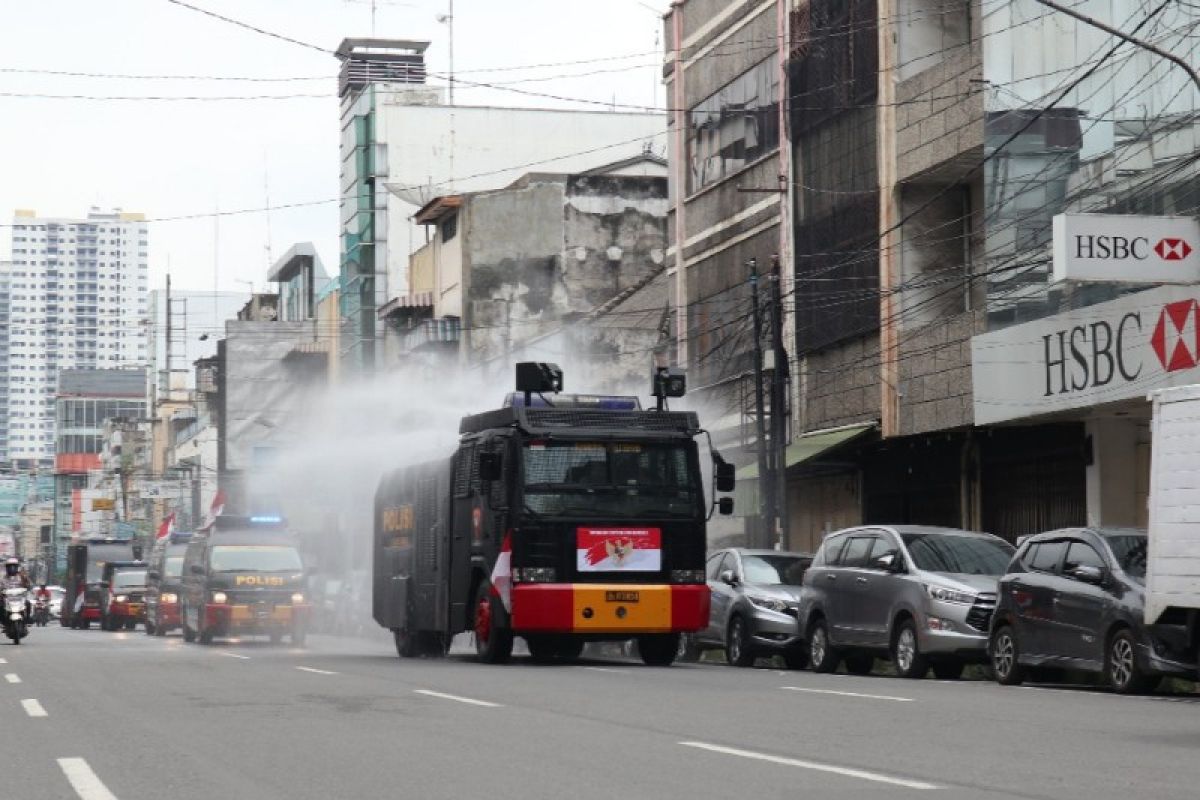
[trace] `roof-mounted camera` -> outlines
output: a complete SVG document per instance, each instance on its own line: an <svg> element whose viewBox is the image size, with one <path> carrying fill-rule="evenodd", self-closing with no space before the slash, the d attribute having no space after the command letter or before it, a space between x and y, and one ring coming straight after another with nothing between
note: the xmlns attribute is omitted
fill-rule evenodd
<svg viewBox="0 0 1200 800"><path fill-rule="evenodd" d="M652 371L651 386L651 395L657 399L657 407L660 412L666 408L666 398L672 398L683 397L686 393L686 375L684 369L677 367L657 367Z"/></svg>
<svg viewBox="0 0 1200 800"><path fill-rule="evenodd" d="M530 407L532 394L557 393L561 392L563 388L563 372L557 364L538 362L520 362L515 365L515 378L517 391L523 393L526 407Z"/></svg>

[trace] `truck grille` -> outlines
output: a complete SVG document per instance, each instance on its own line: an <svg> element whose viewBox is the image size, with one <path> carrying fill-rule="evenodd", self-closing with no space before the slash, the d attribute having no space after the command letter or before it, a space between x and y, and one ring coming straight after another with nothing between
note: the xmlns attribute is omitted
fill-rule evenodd
<svg viewBox="0 0 1200 800"><path fill-rule="evenodd" d="M966 616L966 623L973 628L985 633L989 628L991 619L996 606L996 593L981 593Z"/></svg>

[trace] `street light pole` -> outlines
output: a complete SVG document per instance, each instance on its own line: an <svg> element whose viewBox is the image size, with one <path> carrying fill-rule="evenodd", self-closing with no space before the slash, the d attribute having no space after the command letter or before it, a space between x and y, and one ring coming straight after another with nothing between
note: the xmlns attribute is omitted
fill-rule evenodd
<svg viewBox="0 0 1200 800"><path fill-rule="evenodd" d="M1117 29L1091 17L1064 6L1053 0L1036 0L1041 4L1059 12L1067 15L1116 37L1157 55L1177 65L1187 73L1195 85L1200 89L1200 74L1184 59L1147 41L1139 39L1124 33Z"/></svg>

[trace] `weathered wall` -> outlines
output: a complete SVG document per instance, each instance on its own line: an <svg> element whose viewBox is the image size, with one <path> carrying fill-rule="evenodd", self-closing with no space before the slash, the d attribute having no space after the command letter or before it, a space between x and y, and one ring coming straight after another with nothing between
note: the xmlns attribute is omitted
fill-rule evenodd
<svg viewBox="0 0 1200 800"><path fill-rule="evenodd" d="M898 179L902 182L946 164L961 154L968 153L977 159L983 148L983 133L982 50L977 44L973 47L956 48L947 59L896 86L896 107Z"/></svg>
<svg viewBox="0 0 1200 800"><path fill-rule="evenodd" d="M879 385L879 341L877 333L867 337L848 341L808 355L801 360L799 371L801 406L796 434L856 423L876 421L880 418L881 395Z"/></svg>
<svg viewBox="0 0 1200 800"><path fill-rule="evenodd" d="M900 379L900 435L907 435L973 425L972 386L970 336L984 331L982 314L964 312L919 328L904 330L900 336L899 373Z"/></svg>
<svg viewBox="0 0 1200 800"><path fill-rule="evenodd" d="M565 316L588 314L661 270L665 254L666 180L655 177L572 176L528 182L507 189L477 194L469 199L463 236L466 307L464 317L467 360L478 361L499 357L563 324Z"/></svg>

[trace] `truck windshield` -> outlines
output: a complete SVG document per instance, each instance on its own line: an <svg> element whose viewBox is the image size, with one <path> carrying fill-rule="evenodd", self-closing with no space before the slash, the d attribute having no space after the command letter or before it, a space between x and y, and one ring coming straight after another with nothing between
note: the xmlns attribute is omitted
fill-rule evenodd
<svg viewBox="0 0 1200 800"><path fill-rule="evenodd" d="M612 443L546 441L530 441L525 444L523 456L524 501L527 510L540 515L648 517L659 516L695 516L699 511L699 476L692 473L688 447L682 444Z"/></svg>
<svg viewBox="0 0 1200 800"><path fill-rule="evenodd" d="M280 546L266 546L220 545L213 548L210 558L211 569L216 572L235 572L239 571L260 572L296 572L302 570L302 563L298 552L294 547Z"/></svg>
<svg viewBox="0 0 1200 800"><path fill-rule="evenodd" d="M183 556L173 556L166 558L164 566L164 577L178 577L182 576Z"/></svg>
<svg viewBox="0 0 1200 800"><path fill-rule="evenodd" d="M146 571L120 571L114 573L112 581L112 588L117 589L139 587L144 587L146 584Z"/></svg>

